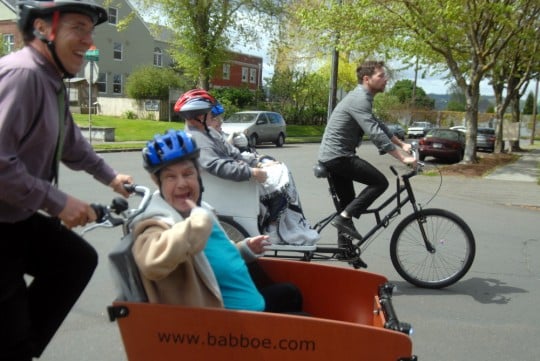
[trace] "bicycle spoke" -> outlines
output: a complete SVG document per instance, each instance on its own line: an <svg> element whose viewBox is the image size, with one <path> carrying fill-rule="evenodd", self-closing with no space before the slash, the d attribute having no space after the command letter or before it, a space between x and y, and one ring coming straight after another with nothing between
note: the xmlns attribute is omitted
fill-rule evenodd
<svg viewBox="0 0 540 361"><path fill-rule="evenodd" d="M417 217L410 217L397 228L391 244L391 257L397 271L408 281L419 286L435 288L444 287L457 281L464 275L472 263L474 255L474 240L468 228L450 213L443 210L429 210L424 212L421 223L428 241L435 250L430 253L426 247Z"/></svg>

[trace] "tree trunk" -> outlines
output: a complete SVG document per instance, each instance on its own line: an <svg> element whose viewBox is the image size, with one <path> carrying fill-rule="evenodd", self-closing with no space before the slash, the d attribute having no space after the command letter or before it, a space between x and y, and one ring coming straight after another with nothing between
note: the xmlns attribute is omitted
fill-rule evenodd
<svg viewBox="0 0 540 361"><path fill-rule="evenodd" d="M480 97L479 86L479 81L474 83L474 79L465 91L466 101L466 107L465 120L467 125L465 153L464 154L463 163L476 163L476 142L478 123L478 105Z"/></svg>
<svg viewBox="0 0 540 361"><path fill-rule="evenodd" d="M520 122L520 114L519 101L520 99L519 92L516 92L516 94L512 99L512 122L514 123L518 123L518 130L517 135L518 139L510 141L510 151L513 152L517 152L521 151L519 137L520 139L520 132L521 128L519 124Z"/></svg>

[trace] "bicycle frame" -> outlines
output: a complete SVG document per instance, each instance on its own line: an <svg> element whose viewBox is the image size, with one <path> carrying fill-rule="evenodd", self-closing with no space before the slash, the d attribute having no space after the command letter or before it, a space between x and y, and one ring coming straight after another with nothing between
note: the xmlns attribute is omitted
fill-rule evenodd
<svg viewBox="0 0 540 361"><path fill-rule="evenodd" d="M401 213L401 209L409 203L411 203L413 209L413 213L417 213L422 209L416 204L416 200L410 180L410 178L418 174L418 170L413 170L408 173L401 176L404 184L401 184L400 177L395 168L391 165L390 169L396 177L396 192L387 198L382 204L375 208L369 208L361 214L373 214L375 218L376 223L365 235L361 240L356 240L355 246L363 252L368 246L362 247L370 238L382 228L388 227L390 220ZM311 251L299 251L305 254L302 260L323 259L329 259L344 251L343 248L333 247L317 246L315 250ZM314 225L314 229L320 233L332 220L339 212L334 212L320 220ZM327 175L329 186L329 190L335 206L339 208L339 202L332 182L331 175ZM380 213L396 200L397 202L396 206L392 209L382 218ZM424 241L430 253L432 249L424 232L422 232ZM283 250L277 249L272 249L274 256L278 257L278 252ZM298 258L293 256L279 255L280 258ZM333 254L331 256L326 257L319 254ZM405 192L405 197L401 198L401 194Z"/></svg>

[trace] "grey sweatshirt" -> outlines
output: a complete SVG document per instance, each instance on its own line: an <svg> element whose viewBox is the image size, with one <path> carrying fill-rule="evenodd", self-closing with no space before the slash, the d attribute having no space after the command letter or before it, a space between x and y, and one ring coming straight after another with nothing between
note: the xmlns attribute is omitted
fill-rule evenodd
<svg viewBox="0 0 540 361"><path fill-rule="evenodd" d="M358 85L355 89L348 93L338 104L333 111L328 121L321 143L319 151L319 161L325 162L342 157L353 157L356 153L356 148L361 144L364 134L368 134L371 140L379 150L387 152L396 149L391 140L392 134L385 125L374 116L372 111L373 101L373 95L368 92L362 85Z"/></svg>
<svg viewBox="0 0 540 361"><path fill-rule="evenodd" d="M193 127L187 126L187 130L192 136L200 150L200 154L199 163L202 168L209 173L222 178L235 181L246 181L250 179L251 175L251 168L256 165L257 161L255 158L250 164L246 162L237 148L227 142L219 132L212 128L209 128L209 133L197 129Z"/></svg>

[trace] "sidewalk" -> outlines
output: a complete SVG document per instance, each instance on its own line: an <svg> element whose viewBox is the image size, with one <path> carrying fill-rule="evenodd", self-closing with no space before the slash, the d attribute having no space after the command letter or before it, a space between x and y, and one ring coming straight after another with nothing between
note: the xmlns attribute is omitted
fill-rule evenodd
<svg viewBox="0 0 540 361"><path fill-rule="evenodd" d="M519 160L507 166L499 168L494 171L485 177L487 179L530 182L538 182L540 175L539 171L540 155L540 149L533 149L527 152L515 153L520 155Z"/></svg>
<svg viewBox="0 0 540 361"><path fill-rule="evenodd" d="M473 197L484 202L531 209L540 211L540 185L537 183L540 176L539 166L540 158L540 149L535 149L527 152L520 153L520 159L509 165L497 169L483 178L474 178L446 176L444 180L444 187L447 192L451 192L454 196L465 199L469 199Z"/></svg>

